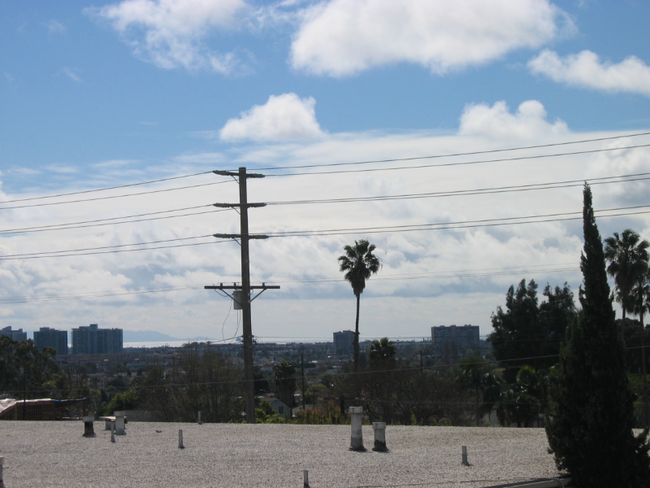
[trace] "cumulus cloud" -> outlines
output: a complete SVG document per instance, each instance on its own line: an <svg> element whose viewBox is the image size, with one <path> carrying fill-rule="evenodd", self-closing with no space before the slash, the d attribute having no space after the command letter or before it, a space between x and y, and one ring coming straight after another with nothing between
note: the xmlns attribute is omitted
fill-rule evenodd
<svg viewBox="0 0 650 488"><path fill-rule="evenodd" d="M322 137L324 134L316 120L314 107L316 102L312 97L302 99L292 92L276 96L271 95L266 104L260 106L256 105L249 110L241 113L239 118L229 120L221 130L220 135L221 139L225 141L250 140L257 141L277 141L306 140Z"/></svg>
<svg viewBox="0 0 650 488"><path fill-rule="evenodd" d="M313 73L339 77L354 74L373 67L399 62L408 62L422 65L441 75L451 69L487 63L515 49L538 47L556 38L563 31L574 29L566 14L546 0L496 0L489 2L482 0L457 0L453 2L425 0L333 0L326 3L319 3L304 10L301 27L293 39L291 61L293 67Z"/></svg>
<svg viewBox="0 0 650 488"><path fill-rule="evenodd" d="M231 73L238 67L238 60L233 53L219 53L211 50L204 44L204 39L212 29L231 30L237 17L246 7L244 0L222 0L217 2L201 0L125 0L117 4L108 5L98 9L91 9L86 12L109 22L132 46L135 54L163 68L170 69L181 67L190 70L207 69L226 74Z"/></svg>
<svg viewBox="0 0 650 488"><path fill-rule="evenodd" d="M553 51L545 50L536 57L529 61L528 66L533 73L546 76L556 82L610 92L629 92L650 96L650 67L637 57L631 56L616 64L601 61L596 53L586 50L576 55L570 55L563 58Z"/></svg>
<svg viewBox="0 0 650 488"><path fill-rule="evenodd" d="M520 104L516 113L510 113L509 108L504 101L497 102L491 107L485 104L467 105L462 115L459 131L461 135L475 135L492 137L500 139L505 138L529 139L540 136L561 134L570 132L564 122L558 119L553 125L545 120L547 115L545 108L539 101L529 100Z"/></svg>

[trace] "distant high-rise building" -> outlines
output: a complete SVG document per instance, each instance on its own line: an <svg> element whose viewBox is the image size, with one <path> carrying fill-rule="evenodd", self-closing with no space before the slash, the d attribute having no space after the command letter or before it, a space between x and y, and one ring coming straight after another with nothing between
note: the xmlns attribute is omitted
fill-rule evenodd
<svg viewBox="0 0 650 488"><path fill-rule="evenodd" d="M462 326L450 325L452 326L435 326L431 328L432 345L436 354L453 362L458 359L466 356L468 350L478 353L480 346L480 331L479 326L466 325Z"/></svg>
<svg viewBox="0 0 650 488"><path fill-rule="evenodd" d="M88 326L83 326L72 330L72 354L96 354L115 353L122 352L123 348L123 329L100 329L97 324L91 324Z"/></svg>
<svg viewBox="0 0 650 488"><path fill-rule="evenodd" d="M353 354L353 348L355 333L352 331L347 330L347 331L334 332L333 335L334 346L337 354Z"/></svg>
<svg viewBox="0 0 650 488"><path fill-rule="evenodd" d="M34 331L34 344L42 350L45 347L50 347L56 350L58 355L68 354L68 332L66 331L58 330L47 327L41 327L39 331Z"/></svg>
<svg viewBox="0 0 650 488"><path fill-rule="evenodd" d="M12 330L11 325L0 330L0 336L7 336L15 341L19 342L27 339L27 333L23 332L22 328L16 331Z"/></svg>

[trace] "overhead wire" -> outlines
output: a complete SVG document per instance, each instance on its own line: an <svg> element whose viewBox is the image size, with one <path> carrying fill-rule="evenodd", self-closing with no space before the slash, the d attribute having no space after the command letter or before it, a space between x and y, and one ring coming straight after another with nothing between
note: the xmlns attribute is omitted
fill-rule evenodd
<svg viewBox="0 0 650 488"><path fill-rule="evenodd" d="M552 272L571 271L577 269L579 265L570 263L551 264L550 270L546 269L547 265L533 265L525 267L520 266L505 268L486 268L475 270L451 270L442 272L416 273L415 276L403 274L398 274L385 276L381 275L374 277L372 281L407 281L413 279L428 279L432 280L447 279L457 277L478 277L500 275L504 276L524 273L537 272L545 273ZM37 302L43 300L48 301L69 300L112 297L118 295L127 295L132 292L122 290L116 291L107 290L83 294L61 295L42 297L24 296L0 297L0 303L29 303L33 301ZM348 283L342 278L318 278L307 280L293 280L289 279L279 280L265 280L266 284L302 284L306 283L343 284ZM170 292L203 288L203 284L191 284L184 287L162 289L136 290L131 293L136 295L149 293Z"/></svg>
<svg viewBox="0 0 650 488"><path fill-rule="evenodd" d="M650 131L611 136L603 136L603 137L560 142L507 148L501 148L485 150L430 155L367 160L352 162L344 162L286 166L277 166L256 168L257 171L276 171L282 169L305 169L325 167L332 167L374 164L430 159L448 158L505 152L546 148L580 144L598 142L650 135Z"/></svg>
<svg viewBox="0 0 650 488"><path fill-rule="evenodd" d="M416 160L449 158L538 149L624 139L649 135L650 132L638 132L619 135L535 145L464 152L405 157L389 158L349 162L340 162L304 165L263 167L256 170L261 171L277 171L291 169L302 169L379 164L390 162L403 162ZM192 188L233 182L229 179L223 181L142 192L60 202L52 202L40 204L10 206L9 204L66 197L160 183L180 179L210 174L214 171L207 171L197 173L113 186L101 188L7 200L0 203L0 210L52 205L57 205L126 197ZM436 165L412 166L404 166L392 168L377 168L376 171L451 166L455 165L482 164L496 162L566 156L581 154L649 147L650 143L610 148L602 148L591 150L548 154L499 159L469 161ZM289 176L298 174L283 174L274 176ZM310 172L303 174L307 175L320 173Z"/></svg>
<svg viewBox="0 0 650 488"><path fill-rule="evenodd" d="M650 143L614 148L603 148L570 152L532 155L507 158L484 159L469 161L444 163L385 167L344 170L322 171L298 172L273 175L266 175L272 177L296 176L345 174L356 173L364 173L384 171L399 171L420 169L475 165L502 162L509 162L571 156L608 152L639 148L650 147ZM427 159L427 157L416 157L412 159ZM397 159L394 161L399 161L403 159Z"/></svg>
<svg viewBox="0 0 650 488"><path fill-rule="evenodd" d="M183 175L139 182L123 184L110 187L107 187L70 192L41 196L28 197L24 198L8 200L0 202L0 204L13 203L62 197L79 195L84 194L107 191L113 190L159 183L198 176L212 173L212 171L205 171L205 172Z"/></svg>
<svg viewBox="0 0 650 488"><path fill-rule="evenodd" d="M47 225L8 229L0 229L0 235L15 234L22 234L49 231L70 230L111 225L117 225L176 218L207 214L208 213L218 213L230 210L231 209L216 209L210 204L202 205L177 209L167 210L107 218ZM197 212L175 215L160 216L158 215L197 209L200 208L211 208L207 211ZM141 218L149 216L155 216L157 217ZM137 219L135 220L124 220L126 219Z"/></svg>
<svg viewBox="0 0 650 488"><path fill-rule="evenodd" d="M470 228L528 224L578 220L582 218L581 212L565 212L548 214L467 221L384 226L333 229L296 231L281 231L264 233L270 238L287 237L306 237L355 234L361 233L370 234L423 231L456 230ZM214 235L204 235L136 243L88 248L47 251L35 253L9 254L1 255L0 260L35 259L50 257L72 257L111 253L143 251L184 247L190 247L209 244L212 242L150 247L135 249L124 249L132 247L166 243L187 240L212 237ZM602 218L650 213L650 205L634 206L598 210L594 212ZM635 212L628 211L634 209L646 209ZM605 215L605 212L619 212L614 214Z"/></svg>
<svg viewBox="0 0 650 488"><path fill-rule="evenodd" d="M73 257L99 254L142 251L186 247L226 242L227 241L212 241L203 243L181 244L173 245L131 249L124 249L139 246L148 246L154 244L164 244L174 242L206 238L214 238L213 234L192 236L143 242L86 248L71 249L54 251L46 251L34 253L8 254L0 255L0 261L9 260L19 260L34 259L52 257Z"/></svg>
<svg viewBox="0 0 650 488"><path fill-rule="evenodd" d="M190 189L202 187L218 185L226 183L230 183L230 181L219 181L217 182L204 183L193 185L189 185L180 187L166 188L140 192L116 195L111 195L82 199L61 201L57 202L36 203L32 204L19 205L3 206L6 202L0 202L0 210L17 209L54 206L57 205L63 205L79 203L86 203L90 202L146 195ZM45 199L50 197L41 197Z"/></svg>
<svg viewBox="0 0 650 488"><path fill-rule="evenodd" d="M582 212L563 212L557 213L488 219L484 219L450 222L414 224L389 226L381 226L350 228L324 229L315 231L311 230L264 232L269 237L306 237L336 235L345 235L361 233L370 234L441 230L451 230L481 227L490 227L508 225L516 225L565 221L572 220L578 220L582 218ZM638 205L640 206L622 207L594 211L602 218L650 213L650 205ZM636 212L621 212L605 216L604 212L612 212L633 209L647 209Z"/></svg>
<svg viewBox="0 0 650 488"><path fill-rule="evenodd" d="M513 192L519 192L565 188L581 186L586 182L592 185L597 185L643 181L650 179L650 172L574 180L516 185L497 187L489 187L460 190L413 193L409 194L387 195L323 199L296 200L274 201L266 202L266 206L315 204L348 203L382 201L418 199L463 196L467 196Z"/></svg>

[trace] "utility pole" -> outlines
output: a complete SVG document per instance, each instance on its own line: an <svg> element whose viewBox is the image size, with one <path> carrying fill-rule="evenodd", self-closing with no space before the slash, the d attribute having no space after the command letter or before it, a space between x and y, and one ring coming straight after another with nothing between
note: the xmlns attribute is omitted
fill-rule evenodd
<svg viewBox="0 0 650 488"><path fill-rule="evenodd" d="M261 289L260 293L267 289L279 289L279 286L251 286L250 281L249 239L265 239L269 236L261 235L250 235L248 227L248 215L247 211L249 207L264 207L266 203L257 203L249 204L247 200L247 187L246 183L248 178L261 178L265 175L257 174L247 174L245 167L240 167L238 172L222 171L213 171L216 175L229 176L238 179L240 200L239 204L213 204L217 207L228 208L239 208L240 218L240 234L213 234L217 238L228 238L239 239L241 250L241 271L242 283L240 288L236 285L230 286L205 286L204 289L217 289L224 290L228 289L241 290L239 302L242 310L243 328L243 347L246 402L246 423L255 423L255 400L253 354L253 340L251 316L251 289Z"/></svg>
<svg viewBox="0 0 650 488"><path fill-rule="evenodd" d="M305 354L301 353L301 380L302 406L303 412L305 409L305 383L304 362L304 355Z"/></svg>

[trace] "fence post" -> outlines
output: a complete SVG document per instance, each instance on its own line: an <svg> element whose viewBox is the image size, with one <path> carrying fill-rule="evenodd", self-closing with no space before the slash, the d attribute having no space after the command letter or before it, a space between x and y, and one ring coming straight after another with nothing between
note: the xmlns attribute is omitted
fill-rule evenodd
<svg viewBox="0 0 650 488"><path fill-rule="evenodd" d="M115 440L115 423L113 422L111 422L111 442L113 443L117 442Z"/></svg>
<svg viewBox="0 0 650 488"><path fill-rule="evenodd" d="M183 430L181 429L179 429L179 436L178 445L179 449L184 449L183 438Z"/></svg>
<svg viewBox="0 0 650 488"><path fill-rule="evenodd" d="M303 488L310 488L308 478L308 470L304 470L303 472L304 478L304 483Z"/></svg>
<svg viewBox="0 0 650 488"><path fill-rule="evenodd" d="M198 411L198 425L202 425L201 412L202 411Z"/></svg>
<svg viewBox="0 0 650 488"><path fill-rule="evenodd" d="M350 406L349 410L351 418L351 443L350 450L357 451L366 451L363 445L362 431L363 413L363 407L359 406Z"/></svg>

